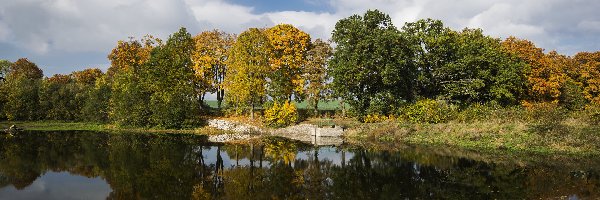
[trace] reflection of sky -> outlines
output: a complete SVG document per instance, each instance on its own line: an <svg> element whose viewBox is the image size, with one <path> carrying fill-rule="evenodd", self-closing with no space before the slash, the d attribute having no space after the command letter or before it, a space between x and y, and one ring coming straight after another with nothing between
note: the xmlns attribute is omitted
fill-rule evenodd
<svg viewBox="0 0 600 200"><path fill-rule="evenodd" d="M318 157L319 161L331 161L333 165L341 166L342 160L342 150L339 150L335 147L320 147L318 150ZM223 160L223 164L226 169L232 168L237 165L242 166L250 166L250 160L246 158L239 159L236 163L234 154L230 156L222 147L221 150L221 156ZM203 149L202 154L206 165L212 165L216 164L217 146L211 146L210 149ZM299 151L296 156L296 160L305 160L312 159L314 155L314 151L310 149L306 151ZM345 156L346 162L347 162L354 157L354 153L346 151ZM264 158L263 162L263 166L270 166L270 162L266 160L268 158ZM258 154L254 165L258 167Z"/></svg>
<svg viewBox="0 0 600 200"><path fill-rule="evenodd" d="M102 178L85 178L87 177L73 175L67 172L49 172L36 180L30 185L22 190L18 190L12 185L0 189L0 199L5 199L18 200L22 199L33 200L37 199L44 200L59 200L82 199L90 200L99 199L105 199L111 191L110 187Z"/></svg>
<svg viewBox="0 0 600 200"><path fill-rule="evenodd" d="M318 150L318 157L319 161L331 161L333 165L335 165L340 166L342 162L342 150L339 150L335 147L320 147ZM309 156L312 159L314 155L314 151L312 150L307 150L309 151L300 152L297 154L296 159L304 160L308 160ZM345 154L345 159L347 163L352 157L353 159L354 155L354 153L346 151Z"/></svg>

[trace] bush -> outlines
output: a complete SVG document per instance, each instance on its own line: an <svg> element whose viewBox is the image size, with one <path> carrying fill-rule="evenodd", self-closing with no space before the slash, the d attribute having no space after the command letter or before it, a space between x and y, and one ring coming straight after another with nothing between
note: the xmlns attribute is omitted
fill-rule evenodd
<svg viewBox="0 0 600 200"><path fill-rule="evenodd" d="M456 111L455 107L450 105L443 101L439 101L428 99L420 100L413 104L405 107L401 109L400 114L403 119L415 123L438 123L445 122L451 119L455 116Z"/></svg>
<svg viewBox="0 0 600 200"><path fill-rule="evenodd" d="M267 126L272 127L284 127L297 122L298 118L298 113L296 108L294 104L287 101L283 105L276 102L269 108L265 110L264 115L264 121Z"/></svg>
<svg viewBox="0 0 600 200"><path fill-rule="evenodd" d="M374 114L368 114L364 119L364 123L376 123L385 121L389 119L393 119L393 116L390 116L388 117L384 115Z"/></svg>

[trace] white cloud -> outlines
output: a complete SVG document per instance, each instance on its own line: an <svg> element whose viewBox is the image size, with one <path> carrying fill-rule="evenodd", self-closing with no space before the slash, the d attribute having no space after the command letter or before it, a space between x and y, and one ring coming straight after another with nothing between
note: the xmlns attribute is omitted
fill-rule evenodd
<svg viewBox="0 0 600 200"><path fill-rule="evenodd" d="M313 39L318 38L329 39L336 22L340 19L355 14L362 15L367 9L378 9L389 14L397 27L402 27L404 23L424 18L441 19L448 26L456 30L466 27L482 28L486 34L502 38L511 35L532 40L541 47L549 50L556 49L561 53L570 54L580 51L597 51L600 40L597 36L600 31L600 15L596 14L600 6L600 1L590 0L567 1L563 0L422 0L329 0L330 12L288 11L257 12L254 7L239 5L227 0L3 0L0 9L0 51L25 52L21 57L50 61L59 60L55 52L79 55L92 52L103 57L92 61L75 58L70 63L79 66L102 65L97 62L102 59L108 63L105 56L115 44L117 40L126 40L129 36L140 37L148 33L163 38L184 25L193 34L203 30L218 29L237 34L251 27L266 27L281 23L290 23L311 34ZM61 66L55 63L37 63L41 66L53 65L58 70ZM53 71L49 73L69 73L61 71ZM64 66L71 70L74 66Z"/></svg>

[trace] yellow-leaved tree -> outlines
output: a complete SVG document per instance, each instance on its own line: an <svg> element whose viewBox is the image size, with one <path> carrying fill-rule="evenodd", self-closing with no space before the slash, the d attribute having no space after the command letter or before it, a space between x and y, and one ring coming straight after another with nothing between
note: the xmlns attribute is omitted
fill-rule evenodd
<svg viewBox="0 0 600 200"><path fill-rule="evenodd" d="M224 94L223 82L227 71L227 67L226 62L228 58L228 53L235 41L235 35L226 33L218 30L214 30L210 31L206 31L199 34L194 37L195 45L195 50L192 55L192 59L194 72L197 79L197 83L196 87L197 91L201 96L202 101L206 92L211 92L216 94L218 104L218 108L220 108L223 100Z"/></svg>
<svg viewBox="0 0 600 200"><path fill-rule="evenodd" d="M309 49L311 40L310 35L289 24L280 24L266 30L266 33L273 48L270 57L270 63L271 71L268 77L270 81L268 87L269 94L275 101L282 102L287 100L291 100L293 94L298 99L303 96L305 81L303 77L303 68L306 63L306 56Z"/></svg>
<svg viewBox="0 0 600 200"><path fill-rule="evenodd" d="M587 52L580 52L573 57L576 62L578 67L579 79L582 84L583 93L585 98L593 103L600 104L600 52L595 52L591 53Z"/></svg>
<svg viewBox="0 0 600 200"><path fill-rule="evenodd" d="M229 53L226 63L228 67L227 75L224 81L224 88L228 95L225 98L229 106L231 106L238 112L245 108L249 107L251 118L254 118L254 108L264 100L266 95L266 75L270 72L269 63L269 54L272 48L268 39L263 30L255 28L250 28L239 35L237 40Z"/></svg>
<svg viewBox="0 0 600 200"><path fill-rule="evenodd" d="M558 103L561 93L561 89L569 78L567 71L571 66L569 66L569 58L561 55L553 51L547 54L544 54L543 49L536 47L531 41L520 39L514 37L510 37L501 43L504 50L513 54L528 64L530 68L526 74L528 83L527 99L524 103L524 105L535 102L543 102Z"/></svg>

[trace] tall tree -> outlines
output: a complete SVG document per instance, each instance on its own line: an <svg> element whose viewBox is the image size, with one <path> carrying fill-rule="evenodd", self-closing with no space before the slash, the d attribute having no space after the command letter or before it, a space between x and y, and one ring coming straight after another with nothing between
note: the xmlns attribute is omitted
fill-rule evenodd
<svg viewBox="0 0 600 200"><path fill-rule="evenodd" d="M482 30L478 29L465 29L458 34L456 60L446 65L440 69L442 91L445 98L458 101L465 103L484 102L495 101L501 104L505 105L517 103L526 88L524 75L527 69L524 62L518 62L518 59L503 51L499 39L483 35Z"/></svg>
<svg viewBox="0 0 600 200"><path fill-rule="evenodd" d="M428 98L435 98L442 93L441 78L441 69L450 63L454 62L457 58L457 44L458 34L447 27L439 20L427 19L423 19L412 23L407 23L402 29L407 35L412 45L415 54L414 61L418 71L416 84L418 95Z"/></svg>
<svg viewBox="0 0 600 200"><path fill-rule="evenodd" d="M416 70L412 61L413 56L412 50L406 37L399 32L393 24L389 16L377 10L369 10L363 16L355 15L342 19L336 23L331 40L338 45L329 64L330 73L333 78L332 86L335 92L346 100L356 111L360 119L368 112L374 112L388 114L400 103L404 101L412 101L414 97L414 90Z"/></svg>
<svg viewBox="0 0 600 200"><path fill-rule="evenodd" d="M312 107L314 112L315 116L318 115L318 102L323 99L326 95L327 89L327 81L329 81L329 77L327 73L327 63L331 57L333 53L333 49L328 42L325 42L319 39L312 43L310 49L307 53L307 62L304 71L304 78L308 83L305 93L308 101L308 105Z"/></svg>
<svg viewBox="0 0 600 200"><path fill-rule="evenodd" d="M200 96L203 101L205 92L211 92L216 93L218 104L218 108L221 108L222 103L224 96L223 82L225 78L227 70L226 62L228 58L228 53L235 41L235 35L230 34L217 30L207 31L201 33L194 37L195 45L195 50L192 55L192 59L194 66L194 71L198 81L197 89L201 96Z"/></svg>
<svg viewBox="0 0 600 200"><path fill-rule="evenodd" d="M80 108L77 104L76 99L78 92L73 83L72 77L68 75L56 74L51 77L43 80L40 89L40 105L44 115L40 117L45 119L56 120L74 120L77 115Z"/></svg>
<svg viewBox="0 0 600 200"><path fill-rule="evenodd" d="M577 63L579 67L578 73L579 77L577 77L578 81L582 84L583 90L583 94L586 99L596 104L600 104L600 52L580 52L575 55L574 59Z"/></svg>
<svg viewBox="0 0 600 200"><path fill-rule="evenodd" d="M4 109L5 114L9 120L33 120L38 119L40 115L39 102L39 89L41 80L43 76L43 71L34 63L25 58L19 59L11 65L6 80L6 89L7 93L6 98L7 102Z"/></svg>
<svg viewBox="0 0 600 200"><path fill-rule="evenodd" d="M99 68L89 68L81 71L76 71L71 74L73 81L74 88L78 91L75 96L75 100L77 103L78 111L76 116L77 120L95 122L106 122L108 119L108 113L109 107L108 107L111 91L105 75Z"/></svg>
<svg viewBox="0 0 600 200"><path fill-rule="evenodd" d="M300 100L304 91L304 82L302 74L302 69L306 62L306 53L308 52L311 40L308 34L289 24L280 24L266 30L266 34L273 48L272 48L270 60L271 70L268 77L269 79L268 91L270 96L276 101L281 103L287 100L291 100L292 96L293 96Z"/></svg>
<svg viewBox="0 0 600 200"><path fill-rule="evenodd" d="M157 46L162 45L161 40L148 36L139 41L131 39L127 42L119 41L116 46L111 52L108 57L111 62L111 66L107 72L109 79L112 92L110 98L110 108L109 115L110 119L118 125L123 125L144 126L148 124L148 117L150 112L147 106L149 99L149 93L142 87L140 71L142 66L150 57L150 52Z"/></svg>
<svg viewBox="0 0 600 200"><path fill-rule="evenodd" d="M225 78L225 89L228 94L226 98L229 105L235 106L236 110L249 106L251 118L254 118L254 107L264 100L266 93L266 75L270 72L269 61L269 53L272 49L271 43L263 30L255 28L250 28L239 35L237 40L230 52L228 61L227 62L229 67L228 74Z"/></svg>
<svg viewBox="0 0 600 200"><path fill-rule="evenodd" d="M155 46L161 46L163 41L150 35L145 35L139 42L132 37L129 38L129 41L118 41L117 45L111 52L108 56L108 58L111 62L111 66L107 69L107 75L112 76L116 73L122 72L123 73L128 72L137 73L141 65L145 63L150 57L150 53Z"/></svg>
<svg viewBox="0 0 600 200"><path fill-rule="evenodd" d="M151 57L143 67L143 85L150 94L150 99L148 107L151 109L150 124L161 127L168 128L180 128L186 125L185 123L195 117L199 103L197 98L197 94L194 89L194 75L193 64L191 58L195 46L194 41L186 29L182 27L179 31L172 34L168 39L165 45L154 48L151 53Z"/></svg>
<svg viewBox="0 0 600 200"><path fill-rule="evenodd" d="M561 94L561 89L568 77L560 63L566 58L561 58L556 52L546 55L541 48L536 47L532 42L526 40L518 39L514 37L510 37L503 41L502 44L503 48L529 65L530 70L526 72L528 86L527 95L527 101L540 102L552 102L557 103Z"/></svg>
<svg viewBox="0 0 600 200"><path fill-rule="evenodd" d="M7 92L6 84L5 84L9 69L12 64L10 61L6 60L0 60L0 119L5 119L4 109L5 105L7 102Z"/></svg>

